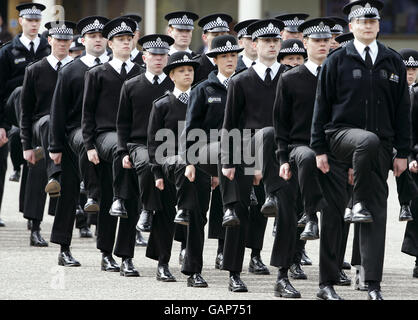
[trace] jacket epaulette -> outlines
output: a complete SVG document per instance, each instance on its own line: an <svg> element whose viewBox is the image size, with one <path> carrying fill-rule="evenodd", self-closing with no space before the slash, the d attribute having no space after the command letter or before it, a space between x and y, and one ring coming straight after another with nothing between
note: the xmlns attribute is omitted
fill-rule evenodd
<svg viewBox="0 0 418 320"><path fill-rule="evenodd" d="M164 94L153 101L153 104L157 104L156 103L164 98L169 96L170 92L168 89Z"/></svg>
<svg viewBox="0 0 418 320"><path fill-rule="evenodd" d="M4 43L3 42L0 46L0 50L1 49L7 45L12 43L12 40L9 41Z"/></svg>
<svg viewBox="0 0 418 320"><path fill-rule="evenodd" d="M91 67L90 67L86 70L89 71L97 67L102 65L103 64L98 64L96 65L95 65Z"/></svg>
<svg viewBox="0 0 418 320"><path fill-rule="evenodd" d="M192 60L196 60L199 59L202 55L203 54L198 54L192 58Z"/></svg>

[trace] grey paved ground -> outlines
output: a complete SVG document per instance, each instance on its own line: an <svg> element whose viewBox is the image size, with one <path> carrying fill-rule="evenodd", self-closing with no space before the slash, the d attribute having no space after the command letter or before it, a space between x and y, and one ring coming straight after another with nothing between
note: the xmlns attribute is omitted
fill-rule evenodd
<svg viewBox="0 0 418 320"><path fill-rule="evenodd" d="M26 229L26 221L18 211L19 184L7 181L1 213L1 217L6 221L8 227L0 228L0 299L121 299L125 300L182 299L200 300L213 299L219 300L240 299L259 299L263 300L276 299L273 295L273 287L278 269L271 267L271 276L255 276L247 272L250 253L247 249L242 277L249 289L249 293L235 294L228 292L227 287L228 276L227 272L215 270L214 265L217 243L213 240L207 240L205 245L203 275L210 285L207 289L189 289L186 284L186 277L180 273L178 262L179 244L174 242L170 269L177 278L177 283L160 283L155 278L156 262L145 257L145 248L137 247L134 262L142 277L137 278L125 278L116 273L107 273L100 271L100 254L96 248L94 239L79 239L78 230L74 232L72 248L73 255L83 264L78 268L64 268L57 265L58 246L53 244L46 248L33 248L29 246L29 233ZM412 270L415 259L400 252L404 232L405 224L397 221L399 206L397 200L394 179L389 177L390 191L384 279L382 286L385 299L418 299L418 279L412 279ZM318 279L319 241L312 241L307 243L307 251L315 265L304 268L308 276L308 280L293 280L294 286L301 291L302 299L315 299ZM347 300L366 299L367 293L354 291L352 287L336 287L338 293ZM265 246L261 256L268 265L272 244L272 219L270 219L265 236ZM42 231L45 239L49 239L53 218L45 213ZM351 259L352 227L346 255L346 260ZM347 273L354 277L354 269Z"/></svg>

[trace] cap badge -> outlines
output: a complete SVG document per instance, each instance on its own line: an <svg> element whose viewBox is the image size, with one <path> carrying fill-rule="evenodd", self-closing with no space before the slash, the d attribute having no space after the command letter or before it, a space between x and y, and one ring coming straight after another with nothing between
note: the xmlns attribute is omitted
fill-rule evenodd
<svg viewBox="0 0 418 320"><path fill-rule="evenodd" d="M410 55L408 62L415 62L414 58L411 56Z"/></svg>
<svg viewBox="0 0 418 320"><path fill-rule="evenodd" d="M231 48L232 46L231 42L229 41L226 42L226 47Z"/></svg>
<svg viewBox="0 0 418 320"><path fill-rule="evenodd" d="M299 47L297 43L294 43L293 48L295 49L299 49Z"/></svg>
<svg viewBox="0 0 418 320"><path fill-rule="evenodd" d="M156 40L157 43L161 43L162 41L160 37L159 36Z"/></svg>
<svg viewBox="0 0 418 320"><path fill-rule="evenodd" d="M269 28L270 30L274 28L274 26L271 22L268 26L268 30Z"/></svg>
<svg viewBox="0 0 418 320"><path fill-rule="evenodd" d="M183 60L185 61L189 61L189 57L186 55L184 55Z"/></svg>
<svg viewBox="0 0 418 320"><path fill-rule="evenodd" d="M97 18L94 22L95 27L96 26L100 25L100 23L98 19Z"/></svg>
<svg viewBox="0 0 418 320"><path fill-rule="evenodd" d="M121 23L121 28L126 28L126 23L124 22Z"/></svg>
<svg viewBox="0 0 418 320"><path fill-rule="evenodd" d="M66 25L64 23L61 27L61 29L66 29Z"/></svg>
<svg viewBox="0 0 418 320"><path fill-rule="evenodd" d="M187 15L184 15L182 19L185 20L189 19L188 18Z"/></svg>
<svg viewBox="0 0 418 320"><path fill-rule="evenodd" d="M371 8L371 5L368 3L366 3L365 8Z"/></svg>
<svg viewBox="0 0 418 320"><path fill-rule="evenodd" d="M221 18L219 16L216 21L218 23L222 23L223 22Z"/></svg>
<svg viewBox="0 0 418 320"><path fill-rule="evenodd" d="M299 20L298 16L297 18L296 16L294 19L295 22L298 22Z"/></svg>
<svg viewBox="0 0 418 320"><path fill-rule="evenodd" d="M32 10L36 10L37 9L35 5L34 7L33 5Z"/></svg>

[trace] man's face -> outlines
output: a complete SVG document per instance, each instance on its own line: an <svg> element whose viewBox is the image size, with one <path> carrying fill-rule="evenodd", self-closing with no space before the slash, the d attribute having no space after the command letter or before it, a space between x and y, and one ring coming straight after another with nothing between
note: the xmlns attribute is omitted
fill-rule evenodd
<svg viewBox="0 0 418 320"><path fill-rule="evenodd" d="M175 40L175 44L179 46L180 47L189 47L192 40L192 30L188 30L178 29L173 27L169 27L168 31L168 35L169 35Z"/></svg>
<svg viewBox="0 0 418 320"><path fill-rule="evenodd" d="M143 54L143 59L146 65L147 71L149 71L153 74L155 75L159 75L163 73L163 68L167 65L168 59L168 55L166 54L154 54L147 51L146 51L144 55Z"/></svg>
<svg viewBox="0 0 418 320"><path fill-rule="evenodd" d="M304 59L302 55L298 54L293 54L295 55L287 55L283 58L280 61L281 64L284 64L289 65L293 67L300 65L304 63Z"/></svg>
<svg viewBox="0 0 418 320"><path fill-rule="evenodd" d="M224 75L229 77L231 75L235 72L237 66L238 58L238 54L235 52L229 52L231 53L226 53L217 55L214 59L215 64L217 65L220 72Z"/></svg>
<svg viewBox="0 0 418 320"><path fill-rule="evenodd" d="M291 32L287 30L283 30L281 34L282 36L282 40L284 41L290 39L298 39L302 41L303 40L303 36L301 32Z"/></svg>
<svg viewBox="0 0 418 320"><path fill-rule="evenodd" d="M336 34L332 34L332 36L330 46L330 50L334 50L338 48L339 46L340 48L340 45L335 39L337 35Z"/></svg>
<svg viewBox="0 0 418 320"><path fill-rule="evenodd" d="M325 60L329 52L331 43L330 38L325 39L305 38L304 40L304 44L308 54L308 58L321 61Z"/></svg>
<svg viewBox="0 0 418 320"><path fill-rule="evenodd" d="M229 33L225 32L208 32L204 34L203 33L202 37L204 40L204 42L207 42L208 49L210 52L211 48L211 45L212 41L215 37L223 35L227 35Z"/></svg>
<svg viewBox="0 0 418 320"><path fill-rule="evenodd" d="M99 56L103 54L106 48L107 43L107 39L103 37L101 33L99 32L95 32L97 33L89 33L85 34L81 41L86 48L87 53L95 56Z"/></svg>
<svg viewBox="0 0 418 320"><path fill-rule="evenodd" d="M132 49L133 36L129 35L121 35L119 36L114 36L108 43L114 54L125 59L130 56Z"/></svg>
<svg viewBox="0 0 418 320"><path fill-rule="evenodd" d="M194 68L191 66L186 66L181 66L174 69L170 72L170 77L173 82L177 86L183 88L190 88L193 82L194 78Z"/></svg>
<svg viewBox="0 0 418 320"><path fill-rule="evenodd" d="M22 27L22 31L24 35L31 37L35 37L38 35L39 27L40 29L41 20L35 19L33 19L19 18L19 22Z"/></svg>
<svg viewBox="0 0 418 320"><path fill-rule="evenodd" d="M412 85L416 80L418 76L418 68L414 68L408 67L407 70L407 79L408 85Z"/></svg>
<svg viewBox="0 0 418 320"><path fill-rule="evenodd" d="M48 37L48 41L51 47L52 53L57 57L63 58L69 54L69 49L71 45L72 41L71 39L67 40L59 39L57 39L53 37Z"/></svg>
<svg viewBox="0 0 418 320"><path fill-rule="evenodd" d="M278 38L257 38L253 43L254 48L257 50L258 57L264 59L268 60L277 59L278 54L280 50L281 44L280 39Z"/></svg>
<svg viewBox="0 0 418 320"><path fill-rule="evenodd" d="M257 52L253 45L252 39L251 38L243 37L240 39L239 40L239 44L244 50L248 57L257 57Z"/></svg>
<svg viewBox="0 0 418 320"><path fill-rule="evenodd" d="M376 39L377 35L380 30L380 25L378 19L352 19L349 25L350 30L354 35L354 37L363 43L369 43Z"/></svg>

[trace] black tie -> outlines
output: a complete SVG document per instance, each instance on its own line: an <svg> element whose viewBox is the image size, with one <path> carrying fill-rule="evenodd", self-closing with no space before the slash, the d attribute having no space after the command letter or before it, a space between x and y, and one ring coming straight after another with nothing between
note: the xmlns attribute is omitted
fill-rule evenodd
<svg viewBox="0 0 418 320"><path fill-rule="evenodd" d="M30 50L29 50L31 55L34 56L35 56L34 43L32 40L30 43Z"/></svg>
<svg viewBox="0 0 418 320"><path fill-rule="evenodd" d="M126 64L125 62L122 64L120 76L124 79L126 79L127 75L126 68Z"/></svg>
<svg viewBox="0 0 418 320"><path fill-rule="evenodd" d="M158 85L159 84L158 79L159 81L159 76L157 75L155 75L153 79L154 82L153 83L154 85Z"/></svg>
<svg viewBox="0 0 418 320"><path fill-rule="evenodd" d="M271 70L272 69L268 68L267 67L266 72L265 80L264 80L266 85L270 85L272 80L271 79Z"/></svg>
<svg viewBox="0 0 418 320"><path fill-rule="evenodd" d="M96 65L100 65L101 64L101 60L97 57L95 59Z"/></svg>
<svg viewBox="0 0 418 320"><path fill-rule="evenodd" d="M256 63L254 60L251 65L252 66L254 66Z"/></svg>
<svg viewBox="0 0 418 320"><path fill-rule="evenodd" d="M365 48L366 53L365 57L365 61L367 68L371 69L373 68L373 64L369 51L370 49L367 45Z"/></svg>
<svg viewBox="0 0 418 320"><path fill-rule="evenodd" d="M62 63L61 61L58 61L57 66L57 71L59 71L61 67Z"/></svg>
<svg viewBox="0 0 418 320"><path fill-rule="evenodd" d="M318 66L317 69L317 75L316 75L318 79L321 69L321 66Z"/></svg>

